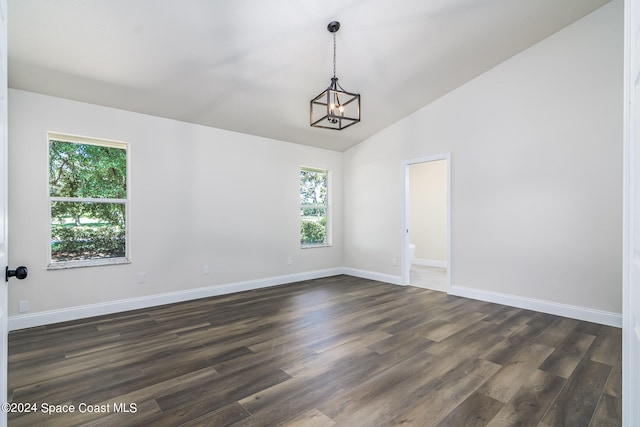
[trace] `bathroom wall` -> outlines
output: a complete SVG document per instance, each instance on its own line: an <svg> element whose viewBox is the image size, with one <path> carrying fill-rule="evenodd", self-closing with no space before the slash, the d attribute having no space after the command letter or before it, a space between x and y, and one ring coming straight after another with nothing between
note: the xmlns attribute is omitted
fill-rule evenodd
<svg viewBox="0 0 640 427"><path fill-rule="evenodd" d="M409 165L409 241L416 246L414 263L424 265L447 267L447 260L446 222L447 206L447 160L439 160Z"/></svg>

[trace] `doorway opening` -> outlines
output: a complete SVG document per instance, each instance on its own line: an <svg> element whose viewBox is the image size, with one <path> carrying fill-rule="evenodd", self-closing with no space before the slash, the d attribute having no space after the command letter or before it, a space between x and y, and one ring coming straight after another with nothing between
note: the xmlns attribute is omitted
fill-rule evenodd
<svg viewBox="0 0 640 427"><path fill-rule="evenodd" d="M410 160L403 162L404 174L404 216L403 239L403 284L440 291L447 292L450 286L451 268L450 221L450 156L449 153Z"/></svg>

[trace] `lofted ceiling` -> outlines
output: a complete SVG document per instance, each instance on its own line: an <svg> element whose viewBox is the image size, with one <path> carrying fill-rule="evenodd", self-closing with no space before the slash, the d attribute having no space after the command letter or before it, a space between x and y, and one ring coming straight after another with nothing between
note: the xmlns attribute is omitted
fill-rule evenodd
<svg viewBox="0 0 640 427"><path fill-rule="evenodd" d="M345 150L607 3L608 0L325 0L8 0L9 87L296 143L340 151ZM332 75L333 39L326 26L332 19L342 22L337 37L337 77L345 90L362 94L362 122L342 131L309 127L309 100L328 87Z"/></svg>

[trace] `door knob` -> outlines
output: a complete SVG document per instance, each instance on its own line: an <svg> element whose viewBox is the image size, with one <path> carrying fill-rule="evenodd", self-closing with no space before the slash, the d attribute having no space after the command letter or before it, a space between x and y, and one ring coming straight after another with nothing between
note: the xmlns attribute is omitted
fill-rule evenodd
<svg viewBox="0 0 640 427"><path fill-rule="evenodd" d="M16 270L11 270L7 267L6 266L5 280L8 281L10 277L16 277L16 278L21 280L26 278L28 274L28 269L24 266L20 266L15 269Z"/></svg>

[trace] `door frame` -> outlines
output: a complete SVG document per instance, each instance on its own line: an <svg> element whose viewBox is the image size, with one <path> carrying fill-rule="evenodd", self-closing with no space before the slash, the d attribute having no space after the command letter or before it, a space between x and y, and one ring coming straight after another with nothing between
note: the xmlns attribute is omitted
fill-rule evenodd
<svg viewBox="0 0 640 427"><path fill-rule="evenodd" d="M0 134L0 224L0 242L2 254L0 258L0 270L3 276L8 264L8 217L7 213L8 193L7 187L8 183L8 162L7 158L8 152L8 90L7 27L8 23L7 14L7 0L0 0L0 40L2 40L0 47L0 83L1 87L0 92ZM8 358L7 354L8 344L8 300L7 281L4 276L0 281L0 383L0 404L7 402L7 372ZM0 427L7 426L7 411L0 411Z"/></svg>
<svg viewBox="0 0 640 427"><path fill-rule="evenodd" d="M624 426L636 426L640 421L640 408L637 404L640 398L640 319L640 282L638 261L636 255L639 250L636 236L640 236L637 219L640 214L638 210L640 194L638 183L640 176L640 165L637 161L640 148L638 145L640 129L636 117L640 109L640 95L636 92L638 85L637 78L640 74L640 6L639 0L624 0L624 69L623 160L624 176L623 187L623 280L622 379L622 417Z"/></svg>
<svg viewBox="0 0 640 427"><path fill-rule="evenodd" d="M452 169L451 152L426 156L402 161L402 172L403 176L402 183L403 187L402 218L401 242L402 246L401 257L401 283L404 285L410 285L410 269L411 265L409 257L409 222L410 184L409 173L411 165L442 160L446 161L447 166L446 177L446 233L447 255L447 293L450 293L451 286L451 274L453 262L452 255L451 232L451 173Z"/></svg>

